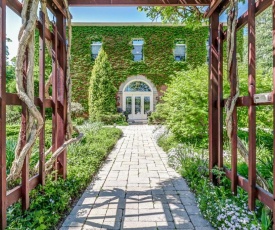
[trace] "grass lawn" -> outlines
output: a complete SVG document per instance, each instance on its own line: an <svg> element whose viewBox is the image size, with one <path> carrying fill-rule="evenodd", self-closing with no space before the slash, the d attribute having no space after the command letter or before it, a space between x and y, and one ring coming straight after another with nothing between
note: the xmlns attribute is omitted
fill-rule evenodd
<svg viewBox="0 0 275 230"><path fill-rule="evenodd" d="M8 209L8 229L54 229L68 212L74 200L75 200L82 194L83 190L87 187L105 159L106 157L122 134L122 131L116 128L103 127L99 124L88 124L82 130L85 134L82 140L78 143L71 145L68 150L68 173L67 180L52 181L49 176L44 187L39 186L30 193L31 204L29 210L24 213L21 210L21 205L19 201Z"/></svg>

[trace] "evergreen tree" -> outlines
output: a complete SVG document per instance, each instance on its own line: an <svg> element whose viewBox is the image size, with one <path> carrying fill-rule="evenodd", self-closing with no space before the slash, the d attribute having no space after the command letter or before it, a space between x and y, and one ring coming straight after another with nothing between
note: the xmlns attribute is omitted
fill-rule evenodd
<svg viewBox="0 0 275 230"><path fill-rule="evenodd" d="M101 49L93 67L92 74L90 82L89 95L89 115L91 120L100 120L100 116L108 114L112 114L116 113L116 101L115 97L117 90L113 83L113 70L109 61L108 62L108 57L105 51Z"/></svg>

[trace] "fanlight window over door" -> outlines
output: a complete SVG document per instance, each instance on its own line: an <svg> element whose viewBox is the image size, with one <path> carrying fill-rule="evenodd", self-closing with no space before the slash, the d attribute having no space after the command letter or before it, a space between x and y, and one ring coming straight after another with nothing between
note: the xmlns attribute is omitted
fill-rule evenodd
<svg viewBox="0 0 275 230"><path fill-rule="evenodd" d="M145 83L140 81L136 81L132 82L129 84L128 85L125 89L125 92L151 92L151 88Z"/></svg>

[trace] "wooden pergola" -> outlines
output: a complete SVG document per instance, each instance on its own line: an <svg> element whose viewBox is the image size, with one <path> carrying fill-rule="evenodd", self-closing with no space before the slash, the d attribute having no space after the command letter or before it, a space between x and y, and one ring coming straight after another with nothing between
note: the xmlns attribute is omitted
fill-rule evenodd
<svg viewBox="0 0 275 230"><path fill-rule="evenodd" d="M223 169L223 109L226 99L223 98L223 43L227 35L219 18L220 14L228 7L229 0L68 0L69 6L209 6L206 15L209 19L210 30L209 87L209 170L216 166ZM65 89L66 75L66 14L63 0L47 0L47 7L55 16L56 20L52 32L45 27L45 16L41 11L36 25L39 31L39 97L35 98L35 104L39 109L45 121L45 108L51 108L53 124L52 137L53 150L58 149L65 142L66 122L66 103L67 97ZM237 27L239 29L248 24L248 42L249 58L248 87L249 95L238 98L237 106L246 106L249 110L249 175L248 180L237 174L237 109L234 110L233 129L231 146L232 162L231 170L225 169L227 177L232 181L232 192L237 193L237 186L241 187L249 193L249 207L252 211L255 207L255 200L258 199L274 211L275 207L275 189L273 195L256 185L256 106L263 105L275 105L275 87L272 93L273 97L271 102L255 104L253 100L256 86L255 81L255 17L273 3L273 64L274 68L273 79L275 86L275 0L248 0L248 11L239 17ZM39 138L39 173L33 177L29 179L28 157L26 157L22 173L22 184L7 192L6 171L6 105L13 105L22 106L22 118L24 122L26 114L26 105L19 99L18 94L6 93L6 6L20 16L22 9L22 4L17 0L0 0L0 121L0 216L0 228L4 229L6 225L6 209L21 198L24 210L28 209L30 202L28 193L39 184L45 185L45 126L42 131ZM45 99L45 40L52 41L52 66L53 72L52 99ZM66 179L66 150L58 156L55 166L61 176ZM236 73L236 47L234 54L234 67L230 71L230 76L233 80ZM232 82L231 87L233 96L236 82ZM210 179L217 184L215 176L211 174ZM22 132L26 132L26 125L22 126ZM27 141L22 139L23 144Z"/></svg>

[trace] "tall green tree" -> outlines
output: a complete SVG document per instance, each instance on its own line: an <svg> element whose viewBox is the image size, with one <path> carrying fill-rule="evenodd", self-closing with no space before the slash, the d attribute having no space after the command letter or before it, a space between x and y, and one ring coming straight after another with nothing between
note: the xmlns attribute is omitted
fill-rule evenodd
<svg viewBox="0 0 275 230"><path fill-rule="evenodd" d="M112 114L116 113L116 98L115 98L117 90L113 83L113 70L109 61L108 62L108 57L105 51L101 49L93 67L92 74L90 82L89 95L89 115L91 120L99 120L100 116L106 114Z"/></svg>

